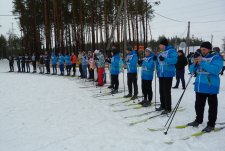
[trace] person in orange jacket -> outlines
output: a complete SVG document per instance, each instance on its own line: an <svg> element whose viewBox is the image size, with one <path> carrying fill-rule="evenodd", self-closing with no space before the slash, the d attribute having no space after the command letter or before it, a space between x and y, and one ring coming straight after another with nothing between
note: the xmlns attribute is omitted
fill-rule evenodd
<svg viewBox="0 0 225 151"><path fill-rule="evenodd" d="M73 51L70 58L72 64L73 72L73 76L75 76L76 72L76 71L77 57Z"/></svg>

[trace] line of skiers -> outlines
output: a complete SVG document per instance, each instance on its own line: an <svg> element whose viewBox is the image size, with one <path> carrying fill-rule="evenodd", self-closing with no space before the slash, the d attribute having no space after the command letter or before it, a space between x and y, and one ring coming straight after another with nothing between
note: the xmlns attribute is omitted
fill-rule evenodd
<svg viewBox="0 0 225 151"><path fill-rule="evenodd" d="M78 57L73 53L64 55L60 54L57 56L53 53L51 57L53 70L53 74L57 74L57 62L59 62L60 71L60 75L64 75L64 65L66 65L67 76L70 75L71 68L73 68L73 76L75 76L77 64L79 66L80 76L82 79L87 77L87 68L89 72L89 79L94 80L94 69L97 68L98 74L98 82L97 86L104 86L104 77L105 63L110 63L111 84L108 88L112 89L112 94L118 93L119 81L119 75L122 70L122 67L127 69L127 76L128 94L123 97L133 100L138 99L138 86L137 82L138 76L138 63L141 67L142 91L144 98L140 104L146 107L150 106L151 104L153 94L152 89L152 82L155 71L159 80L160 106L155 110L162 111L162 114L167 114L171 112L172 100L171 95L172 81L175 76L177 80L176 85L172 88L178 88L180 80L182 81L182 86L184 90L186 89L185 80L184 81L185 66L189 64L189 70L191 75L196 74L195 84L196 100L195 104L196 118L193 122L187 124L190 126L196 127L203 122L204 108L207 99L208 99L209 109L209 121L206 128L202 131L209 132L214 129L217 116L217 111L218 103L217 94L219 93L220 81L219 75L224 69L223 63L225 57L220 55L217 49L212 50L212 46L210 42L203 42L200 48L194 53L188 56L188 60L182 51L176 51L169 43L167 39L161 39L159 47L160 51L155 52L148 48L145 49L145 55L143 59L138 59L137 53L129 46L126 51L126 56L123 61L119 55L120 51L114 46L112 49L110 58L104 59L104 56L101 51L95 49L94 53L89 52L87 56L85 52L79 53ZM50 59L46 53L45 55L41 55L37 62L38 62L40 70L40 73L44 73L44 68L43 64L45 64L47 70L47 74L50 74ZM29 62L28 64L29 57L26 55L20 59L25 61L22 62L22 68L24 67L23 62L27 63L27 72L29 72ZM12 58L9 58L10 66L10 70L12 67ZM35 60L36 58L32 56L31 59ZM34 68L34 72L36 72L36 68ZM25 70L21 69L23 73Z"/></svg>

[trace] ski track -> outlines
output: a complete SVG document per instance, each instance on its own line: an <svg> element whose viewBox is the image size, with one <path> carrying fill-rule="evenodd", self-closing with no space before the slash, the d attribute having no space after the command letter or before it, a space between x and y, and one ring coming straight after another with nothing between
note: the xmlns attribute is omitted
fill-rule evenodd
<svg viewBox="0 0 225 151"><path fill-rule="evenodd" d="M125 105L133 103L131 102L114 106L110 106L110 104L122 101L125 99L99 100L99 98L113 98L110 96L91 98L99 92L99 88L78 88L89 84L77 79L55 76L45 76L37 74L29 74L7 73L8 69L8 62L5 60L0 60L0 151L94 151L98 151L102 150L107 151L155 151L177 151L181 149L184 151L198 151L200 150L209 151L213 150L218 151L223 151L225 147L224 140L225 131L224 130L199 137L193 137L187 140L179 140L169 146L163 142L173 139L175 140L199 131L206 126L208 105L205 109L205 119L203 124L198 128L174 129L170 129L166 137L162 131L154 132L147 131L147 128L154 128L163 127L168 117L161 117L152 119L144 123L138 124L134 126L129 126L130 122L138 121L157 114L153 113L144 116L125 119L123 117L139 114L154 110L154 105L150 108L137 109L120 112L113 112L113 110L133 108ZM193 89L194 78L193 78L185 94L180 106L184 107L186 110L177 113L171 126L182 125L194 120L195 116L194 106L195 96ZM225 106L224 98L225 94L225 76L222 76L220 94L218 95L219 103L218 122L224 122ZM173 105L174 107L182 92L182 89L173 90L172 94ZM120 88L123 89L123 75L120 73ZM141 80L139 75L138 80L139 90L139 96L141 93ZM158 85L157 86L157 101L159 100ZM186 71L186 81L190 77ZM153 96L155 83L153 79ZM123 92L115 96L123 96ZM174 78L173 84L176 82Z"/></svg>

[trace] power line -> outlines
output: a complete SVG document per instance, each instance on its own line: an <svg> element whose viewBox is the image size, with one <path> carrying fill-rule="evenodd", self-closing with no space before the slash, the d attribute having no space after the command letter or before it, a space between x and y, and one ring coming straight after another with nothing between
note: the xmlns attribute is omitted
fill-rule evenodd
<svg viewBox="0 0 225 151"><path fill-rule="evenodd" d="M220 22L225 22L225 20L224 20L220 19L222 20L217 20L203 21L190 21L192 23L207 23ZM172 21L184 23L187 23L188 21L183 21L175 19L168 17L165 16L155 12L154 13L162 17Z"/></svg>
<svg viewBox="0 0 225 151"><path fill-rule="evenodd" d="M158 13L154 12L154 14L156 14L162 17L172 21L184 23L188 23L187 22L175 19L167 17Z"/></svg>

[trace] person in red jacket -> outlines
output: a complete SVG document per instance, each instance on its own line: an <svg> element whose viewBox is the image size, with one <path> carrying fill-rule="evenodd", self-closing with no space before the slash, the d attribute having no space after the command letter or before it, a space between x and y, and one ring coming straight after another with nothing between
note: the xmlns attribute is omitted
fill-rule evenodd
<svg viewBox="0 0 225 151"><path fill-rule="evenodd" d="M77 57L73 51L70 58L72 65L73 71L73 75L74 77L76 73L76 69Z"/></svg>

